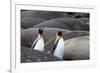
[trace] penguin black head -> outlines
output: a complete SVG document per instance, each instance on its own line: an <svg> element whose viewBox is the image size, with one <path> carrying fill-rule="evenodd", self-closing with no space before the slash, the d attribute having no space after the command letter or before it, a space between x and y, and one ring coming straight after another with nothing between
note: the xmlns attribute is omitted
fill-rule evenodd
<svg viewBox="0 0 100 73"><path fill-rule="evenodd" d="M43 30L44 29L40 28L39 27L38 32L41 36L43 34Z"/></svg>
<svg viewBox="0 0 100 73"><path fill-rule="evenodd" d="M63 34L63 32L62 31L58 31L58 36L62 36Z"/></svg>

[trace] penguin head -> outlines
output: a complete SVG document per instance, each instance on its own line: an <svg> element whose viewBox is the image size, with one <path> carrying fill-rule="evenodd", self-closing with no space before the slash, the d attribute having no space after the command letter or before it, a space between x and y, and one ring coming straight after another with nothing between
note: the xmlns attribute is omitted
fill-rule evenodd
<svg viewBox="0 0 100 73"><path fill-rule="evenodd" d="M63 32L62 31L58 31L58 34L56 35L61 36L63 35Z"/></svg>
<svg viewBox="0 0 100 73"><path fill-rule="evenodd" d="M43 30L44 29L40 28L39 27L38 32L41 36L43 34Z"/></svg>

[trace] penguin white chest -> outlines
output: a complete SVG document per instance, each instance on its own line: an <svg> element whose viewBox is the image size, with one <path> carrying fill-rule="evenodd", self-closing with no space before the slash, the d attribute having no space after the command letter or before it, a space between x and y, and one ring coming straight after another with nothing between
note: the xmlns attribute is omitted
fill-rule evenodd
<svg viewBox="0 0 100 73"><path fill-rule="evenodd" d="M62 59L64 54L64 41L62 37L60 40L59 38L59 41L54 52L54 55Z"/></svg>
<svg viewBox="0 0 100 73"><path fill-rule="evenodd" d="M36 50L43 51L44 49L44 42L43 38L40 38L37 42L34 48Z"/></svg>

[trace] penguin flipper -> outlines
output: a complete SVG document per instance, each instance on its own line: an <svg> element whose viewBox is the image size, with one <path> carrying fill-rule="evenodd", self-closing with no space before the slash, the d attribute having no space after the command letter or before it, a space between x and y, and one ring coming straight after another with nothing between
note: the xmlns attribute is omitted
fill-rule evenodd
<svg viewBox="0 0 100 73"><path fill-rule="evenodd" d="M53 54L56 48L60 38L56 40L55 41L52 51L52 55Z"/></svg>
<svg viewBox="0 0 100 73"><path fill-rule="evenodd" d="M35 49L34 48L39 39L36 39L33 43L31 47L31 49Z"/></svg>

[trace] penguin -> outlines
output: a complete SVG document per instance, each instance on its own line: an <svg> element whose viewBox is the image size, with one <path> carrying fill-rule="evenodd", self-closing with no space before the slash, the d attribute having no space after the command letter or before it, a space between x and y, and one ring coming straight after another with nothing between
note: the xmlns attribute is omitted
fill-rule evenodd
<svg viewBox="0 0 100 73"><path fill-rule="evenodd" d="M63 36L63 32L61 31L60 30L57 34L56 39L54 43L52 54L55 56L61 58L59 59L63 59L64 53L64 40L62 36Z"/></svg>
<svg viewBox="0 0 100 73"><path fill-rule="evenodd" d="M43 33L43 29L39 28L38 31L38 37L37 38L33 43L31 47L31 49L40 50L38 51L43 51L44 49L44 44Z"/></svg>

